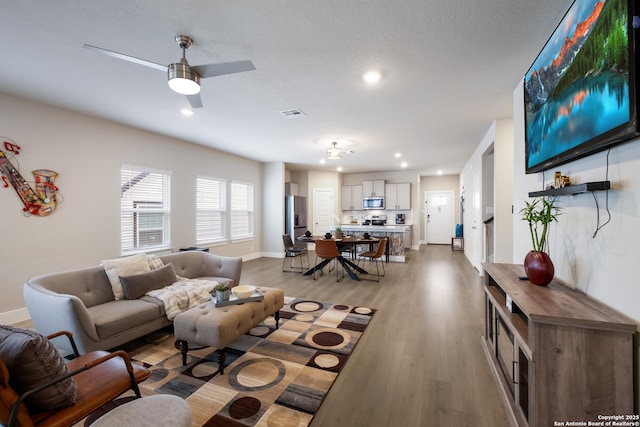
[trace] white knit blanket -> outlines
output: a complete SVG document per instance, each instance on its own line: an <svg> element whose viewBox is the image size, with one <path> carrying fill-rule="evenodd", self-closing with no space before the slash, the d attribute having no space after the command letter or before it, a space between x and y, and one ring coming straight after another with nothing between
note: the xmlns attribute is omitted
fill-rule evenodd
<svg viewBox="0 0 640 427"><path fill-rule="evenodd" d="M163 302L167 318L172 321L178 314L205 302L209 301L209 293L218 285L217 281L179 277L179 281L163 288L147 292L146 295L157 298Z"/></svg>

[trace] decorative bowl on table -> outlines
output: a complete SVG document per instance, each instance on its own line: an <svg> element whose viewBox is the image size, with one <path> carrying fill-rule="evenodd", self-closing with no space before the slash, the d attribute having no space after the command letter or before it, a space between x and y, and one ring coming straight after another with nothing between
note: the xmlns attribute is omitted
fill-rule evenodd
<svg viewBox="0 0 640 427"><path fill-rule="evenodd" d="M363 237L365 238L363 239L369 239L371 237L369 233L364 233Z"/></svg>
<svg viewBox="0 0 640 427"><path fill-rule="evenodd" d="M251 297L255 292L256 288L255 286L247 285L240 285L233 287L231 290L234 295L238 298L242 299Z"/></svg>

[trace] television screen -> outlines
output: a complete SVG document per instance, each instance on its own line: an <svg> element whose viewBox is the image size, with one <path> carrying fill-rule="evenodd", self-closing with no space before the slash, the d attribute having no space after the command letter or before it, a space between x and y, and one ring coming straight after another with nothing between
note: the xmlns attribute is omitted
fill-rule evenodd
<svg viewBox="0 0 640 427"><path fill-rule="evenodd" d="M638 135L636 108L636 83L635 79L636 57L634 46L634 28L630 6L634 0L575 0L526 74L524 80L526 173L539 172L595 152Z"/></svg>

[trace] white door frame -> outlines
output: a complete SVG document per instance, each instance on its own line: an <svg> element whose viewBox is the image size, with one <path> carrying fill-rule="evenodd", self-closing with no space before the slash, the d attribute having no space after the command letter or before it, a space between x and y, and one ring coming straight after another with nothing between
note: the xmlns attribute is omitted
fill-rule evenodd
<svg viewBox="0 0 640 427"><path fill-rule="evenodd" d="M324 234L330 231L330 227L333 226L333 216L335 205L335 197L331 188L314 188L313 191L313 200L312 198L313 208L312 228L311 230L314 235ZM318 210L320 206L318 202L319 200L328 195L330 200L327 212L320 213L321 215L325 215L328 220L328 224L320 224L321 218L320 220Z"/></svg>
<svg viewBox="0 0 640 427"><path fill-rule="evenodd" d="M439 191L425 191L424 196L425 205L423 223L424 223L425 237L425 243L429 244L429 220L428 216L429 214L429 210L428 201L431 195L436 194L446 194L451 202L450 215L450 225L449 225L451 232L451 238L454 234L455 230L455 195L454 191L448 190L443 190ZM446 242L437 242L444 244L449 244L448 237Z"/></svg>

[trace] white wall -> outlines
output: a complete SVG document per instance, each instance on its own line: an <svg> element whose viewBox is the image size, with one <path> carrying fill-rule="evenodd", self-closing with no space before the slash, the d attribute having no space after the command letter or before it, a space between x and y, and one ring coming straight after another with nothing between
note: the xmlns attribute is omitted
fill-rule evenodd
<svg viewBox="0 0 640 427"><path fill-rule="evenodd" d="M512 205L513 181L514 168L513 155L514 143L512 119L496 119L494 146L494 256L494 262L513 263L513 222Z"/></svg>
<svg viewBox="0 0 640 427"><path fill-rule="evenodd" d="M563 210L558 223L553 225L549 237L550 255L554 264L556 277L640 322L640 288L636 264L640 256L638 241L640 233L640 141L636 140L612 148L609 157L608 178L613 188L608 194L611 222L602 228L593 239L599 214L601 223L607 220L605 192L595 192L600 208L596 208L593 195L589 193L572 196L563 196L558 199ZM553 171L560 171L575 183L607 180L607 155L606 151L560 166L544 173L545 183L542 173L526 175L524 171L524 138L523 97L521 85L514 90L514 204L516 213L522 208L529 192L543 189L545 185L553 181ZM516 215L514 222L514 262L522 263L526 254L531 248L527 224Z"/></svg>
<svg viewBox="0 0 640 427"><path fill-rule="evenodd" d="M100 260L119 256L120 169L123 163L172 171L171 239L174 250L195 244L195 177L199 174L254 183L255 218L262 218L262 167L260 163L179 140L6 95L0 94L0 127L2 135L15 141L22 149L16 158L20 172L27 181L33 181L31 170L45 168L60 173L55 183L65 200L50 217L24 217L22 211L22 203L12 187L0 189L0 218L2 225L0 254L0 322L8 323L26 319L21 287L26 279L36 275L100 264ZM212 247L211 252L224 255L245 256L262 248L262 223L255 221L255 240Z"/></svg>
<svg viewBox="0 0 640 427"><path fill-rule="evenodd" d="M263 184L263 197L262 201L263 213L262 218L255 218L262 221L263 239L263 246L261 250L261 256L280 257L284 257L284 249L282 239L282 235L285 231L285 193L284 189L285 177L285 168L284 163L280 162L264 163L262 180Z"/></svg>
<svg viewBox="0 0 640 427"><path fill-rule="evenodd" d="M512 132L514 122L510 119L501 119L493 122L461 173L461 192L464 191L465 202L464 223L465 255L479 272L482 272L483 240L483 226L484 213L482 169L484 155L492 150L494 159L493 172L494 238L494 262L512 262L512 243L513 235L511 205L513 199L508 195L513 194L513 137Z"/></svg>

